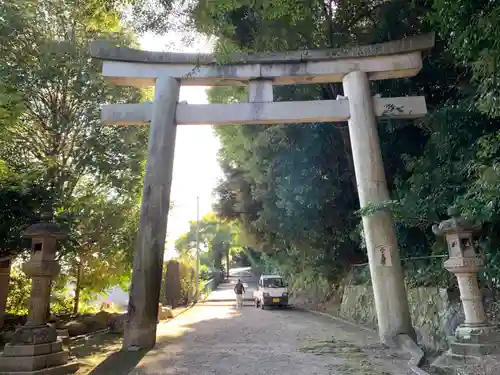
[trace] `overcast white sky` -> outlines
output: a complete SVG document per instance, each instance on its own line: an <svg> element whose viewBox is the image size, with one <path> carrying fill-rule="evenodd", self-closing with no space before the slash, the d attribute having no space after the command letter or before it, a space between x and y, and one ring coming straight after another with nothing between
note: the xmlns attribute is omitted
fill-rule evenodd
<svg viewBox="0 0 500 375"><path fill-rule="evenodd" d="M196 219L196 197L200 196L200 217L207 213L212 211L211 206L213 202L212 192L222 174L217 161L217 152L219 148L219 143L213 132L213 127L205 125L179 126L177 130L171 199L174 203L174 207L171 211L168 219L166 259L172 257L175 253L173 246L175 239L181 234L187 231L189 227L188 222ZM171 32L164 36L158 36L151 34L147 34L140 39L142 49L154 51L199 52L211 52L212 44L201 36L187 46L182 40L182 33ZM206 87L191 87L181 87L180 96L180 102L185 100L190 104L207 104Z"/></svg>

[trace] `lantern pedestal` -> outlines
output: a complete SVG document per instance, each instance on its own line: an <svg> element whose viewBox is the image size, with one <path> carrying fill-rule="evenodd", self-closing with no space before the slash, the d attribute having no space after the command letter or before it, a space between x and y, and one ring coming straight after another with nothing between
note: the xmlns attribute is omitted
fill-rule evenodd
<svg viewBox="0 0 500 375"><path fill-rule="evenodd" d="M0 360L0 374L19 375L65 375L73 373L78 370L78 363L68 363L69 357L68 352L63 350L62 341L57 339L57 335L55 331L52 327L44 326L39 327L23 327L15 333L24 340L31 340L37 343L29 344L19 344L12 342L5 345L3 354Z"/></svg>
<svg viewBox="0 0 500 375"><path fill-rule="evenodd" d="M50 303L50 297L51 281L60 273L60 267L55 258L57 240L65 237L64 233L60 232L59 227L54 223L38 223L28 228L23 236L32 238L32 258L23 265L23 270L28 277L32 278L32 285L27 322L24 326L16 330L10 343L6 344L0 359L0 375L65 375L75 373L78 369L78 362L69 362L69 353L63 350L62 341L58 339L56 329L46 324L46 316Z"/></svg>
<svg viewBox="0 0 500 375"><path fill-rule="evenodd" d="M486 319L484 309L481 292L477 280L477 274L484 264L482 259L476 256L471 256L470 251L468 256L460 256L450 257L444 264L445 269L455 274L458 282L465 318L465 322L456 329L455 337L451 344L451 354L463 356L480 356L490 354L494 352L496 348L496 327L486 323Z"/></svg>

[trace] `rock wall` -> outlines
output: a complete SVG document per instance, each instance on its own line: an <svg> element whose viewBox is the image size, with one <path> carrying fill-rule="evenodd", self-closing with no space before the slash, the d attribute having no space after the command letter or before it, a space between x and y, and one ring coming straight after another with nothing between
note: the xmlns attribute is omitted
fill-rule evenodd
<svg viewBox="0 0 500 375"><path fill-rule="evenodd" d="M445 350L449 347L447 337L453 335L456 327L464 321L463 311L457 294L435 287L421 287L423 288L407 289L409 303L413 324L416 329L419 343L429 349L434 350ZM340 315L346 319L375 328L377 327L377 320L371 284L355 285L345 287L340 310Z"/></svg>

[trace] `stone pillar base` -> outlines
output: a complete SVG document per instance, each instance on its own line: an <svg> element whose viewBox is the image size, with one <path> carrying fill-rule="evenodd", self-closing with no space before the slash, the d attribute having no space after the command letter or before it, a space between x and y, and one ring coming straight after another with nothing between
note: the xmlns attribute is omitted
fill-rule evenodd
<svg viewBox="0 0 500 375"><path fill-rule="evenodd" d="M450 349L434 361L432 367L443 369L450 369L457 368L464 365L473 365L481 360L482 357L500 353L500 331L497 326L491 325L484 325L462 324L457 328L455 336L450 338Z"/></svg>
<svg viewBox="0 0 500 375"><path fill-rule="evenodd" d="M452 354L461 356L472 357L480 357L498 352L499 352L500 333L495 325L481 325L464 324L457 327L455 340L450 343L450 350Z"/></svg>
<svg viewBox="0 0 500 375"><path fill-rule="evenodd" d="M14 335L12 342L5 345L4 350L0 358L0 375L66 375L75 373L78 369L78 363L72 362L68 363L69 357L69 353L63 350L62 340L58 339L54 328L47 326L41 326L33 327L26 326L19 328Z"/></svg>
<svg viewBox="0 0 500 375"><path fill-rule="evenodd" d="M27 345L36 345L41 344L52 343L57 341L57 330L54 328L46 324L33 326L27 325L18 328L15 332L11 340L11 344L16 346Z"/></svg>
<svg viewBox="0 0 500 375"><path fill-rule="evenodd" d="M10 371L6 372L0 371L0 375L67 375L76 373L79 367L77 362L71 362L66 364L59 366L32 371Z"/></svg>
<svg viewBox="0 0 500 375"><path fill-rule="evenodd" d="M156 322L145 327L139 327L138 325L128 322L126 326L122 351L128 351L149 350L155 347L156 340L156 330L157 326Z"/></svg>

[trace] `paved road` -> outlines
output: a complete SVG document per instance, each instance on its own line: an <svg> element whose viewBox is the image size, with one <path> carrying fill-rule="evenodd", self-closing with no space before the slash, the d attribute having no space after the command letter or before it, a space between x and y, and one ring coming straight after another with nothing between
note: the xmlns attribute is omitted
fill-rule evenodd
<svg viewBox="0 0 500 375"><path fill-rule="evenodd" d="M379 347L375 335L332 320L306 312L291 309L283 310L263 310L254 308L249 301L244 308L236 309L231 285L226 285L216 292L207 303L199 304L168 323L163 323L158 326L159 336L157 347L145 355L129 375L214 375L275 375L338 375L342 374L357 375L384 375L388 374L401 375L406 374L406 368L402 371L401 361L393 359L387 351ZM244 270L239 270L238 275L247 286L250 292L255 283L254 277Z"/></svg>

